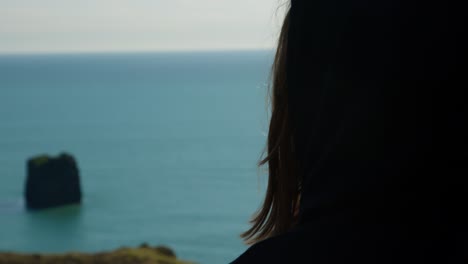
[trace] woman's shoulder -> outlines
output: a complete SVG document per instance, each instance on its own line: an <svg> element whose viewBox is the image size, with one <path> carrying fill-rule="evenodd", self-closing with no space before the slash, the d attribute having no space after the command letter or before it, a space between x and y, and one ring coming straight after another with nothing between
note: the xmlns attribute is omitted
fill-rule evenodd
<svg viewBox="0 0 468 264"><path fill-rule="evenodd" d="M257 263L266 263L271 264L282 263L280 264L288 263L350 263L343 260L345 262L340 262L340 258L347 255L350 248L347 239L343 239L343 235L348 238L354 237L352 234L338 234L340 228L331 224L324 225L313 225L305 224L296 227L282 235L275 236L257 243L252 246L236 259L232 264ZM341 240L338 240L340 236ZM339 252L342 254L337 254Z"/></svg>
<svg viewBox="0 0 468 264"><path fill-rule="evenodd" d="M410 236L399 224L385 223L369 221L364 221L357 223L348 219L344 216L299 226L284 234L261 241L252 246L230 264L259 263L277 264L292 263L339 264L349 263L372 264L377 263L381 264L400 263L398 264L415 263L462 263L463 259L456 248L460 243L455 236L451 237L438 236L435 230L421 238Z"/></svg>
<svg viewBox="0 0 468 264"><path fill-rule="evenodd" d="M297 234L292 232L288 232L288 233L267 239L259 242L253 245L244 252L244 253L230 264L257 263L267 263L271 264L280 263L299 263L298 258L300 254L300 250L297 246Z"/></svg>

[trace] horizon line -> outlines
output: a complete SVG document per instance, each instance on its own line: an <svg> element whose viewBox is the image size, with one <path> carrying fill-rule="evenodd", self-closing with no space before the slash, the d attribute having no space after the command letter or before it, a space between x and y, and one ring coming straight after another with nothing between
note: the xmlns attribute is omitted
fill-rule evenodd
<svg viewBox="0 0 468 264"><path fill-rule="evenodd" d="M172 53L214 53L221 52L219 53L230 52L249 52L262 51L269 52L274 51L273 47L269 48L230 48L196 49L178 49L142 50L77 50L37 51L0 51L0 56L32 55L83 55L106 54L146 54L151 53L155 54Z"/></svg>

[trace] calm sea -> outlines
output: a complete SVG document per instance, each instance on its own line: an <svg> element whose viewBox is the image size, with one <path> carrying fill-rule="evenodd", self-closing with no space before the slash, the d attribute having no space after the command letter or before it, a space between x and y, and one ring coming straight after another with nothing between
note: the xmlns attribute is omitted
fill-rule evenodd
<svg viewBox="0 0 468 264"><path fill-rule="evenodd" d="M266 88L272 56L270 51L231 52L44 55L0 55L0 251L38 252L97 251L110 250L122 246L137 246L144 242L154 245L162 244L172 247L181 258L208 264L229 262L246 249L238 235L248 227L248 218L260 204L265 184L256 165L264 144L267 127ZM55 155L63 151L69 152L76 157L80 169L84 199L82 207L68 207L32 213L25 210L22 196L26 173L25 166L27 158L42 153Z"/></svg>

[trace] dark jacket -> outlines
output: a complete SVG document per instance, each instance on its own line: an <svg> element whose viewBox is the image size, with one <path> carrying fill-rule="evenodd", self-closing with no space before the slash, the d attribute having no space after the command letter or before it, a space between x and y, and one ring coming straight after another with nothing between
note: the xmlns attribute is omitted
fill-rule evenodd
<svg viewBox="0 0 468 264"><path fill-rule="evenodd" d="M421 263L468 263L467 224L467 187L463 178L467 178L466 161L466 108L464 90L468 88L467 77L466 8L454 1L424 2L407 0L395 1L293 0L288 40L287 79L289 94L289 105L295 131L294 139L302 169L303 185L299 224L291 231L255 244L233 263Z"/></svg>

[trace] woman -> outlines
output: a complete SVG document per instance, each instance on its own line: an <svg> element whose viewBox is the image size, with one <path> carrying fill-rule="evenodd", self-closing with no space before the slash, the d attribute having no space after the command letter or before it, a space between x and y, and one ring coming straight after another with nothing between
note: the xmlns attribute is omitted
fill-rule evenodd
<svg viewBox="0 0 468 264"><path fill-rule="evenodd" d="M242 235L246 242L254 245L232 263L466 263L467 219L465 215L466 186L461 179L466 176L464 126L466 120L463 88L468 87L465 75L467 55L465 8L453 0L435 3L410 1L384 1L292 0L284 22L274 64L272 91L272 109L266 157L260 164L269 164L269 181L264 203L252 220L252 227Z"/></svg>

